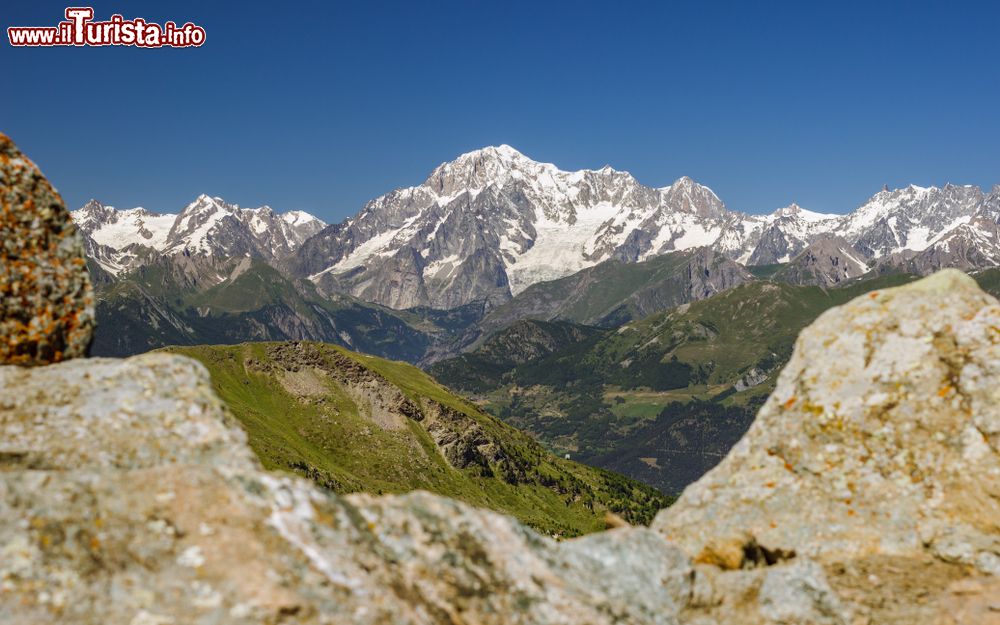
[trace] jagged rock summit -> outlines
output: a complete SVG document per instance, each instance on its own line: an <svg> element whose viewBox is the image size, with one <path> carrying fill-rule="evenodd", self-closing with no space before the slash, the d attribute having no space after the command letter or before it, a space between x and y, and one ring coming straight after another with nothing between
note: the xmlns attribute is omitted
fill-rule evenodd
<svg viewBox="0 0 1000 625"><path fill-rule="evenodd" d="M864 275L869 269L861 254L843 238L836 235L821 235L774 275L774 280L800 284L814 284L822 286L833 286Z"/></svg>
<svg viewBox="0 0 1000 625"><path fill-rule="evenodd" d="M83 241L60 197L33 162L24 156L9 137L0 132L0 364L41 365L85 355L92 338L94 323L94 298L84 258Z"/></svg>

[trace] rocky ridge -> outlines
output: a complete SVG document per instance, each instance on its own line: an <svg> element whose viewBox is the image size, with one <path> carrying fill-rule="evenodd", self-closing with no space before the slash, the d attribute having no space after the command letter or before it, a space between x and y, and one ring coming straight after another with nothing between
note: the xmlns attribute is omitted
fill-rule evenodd
<svg viewBox="0 0 1000 625"><path fill-rule="evenodd" d="M321 230L327 224L304 211L291 211L280 214L270 207L243 208L219 198L202 194L176 214L159 214L140 207L120 210L93 200L70 214L84 236L88 255L107 273L116 276L149 262L150 257L220 258L226 260L236 257L251 256L273 262L290 254L309 237Z"/></svg>
<svg viewBox="0 0 1000 625"><path fill-rule="evenodd" d="M437 447L454 469L464 469L474 464L486 469L497 463L508 463L501 443L491 438L475 420L437 401L425 399L422 406L407 397L395 386L383 377L347 356L306 343L284 343L271 345L267 349L268 361L264 363L250 362L248 369L266 368L272 370L280 367L279 373L290 375L304 370L319 372L337 382L366 412L365 417L387 430L404 429L407 419L419 423L428 431ZM510 473L516 477L516 470Z"/></svg>
<svg viewBox="0 0 1000 625"><path fill-rule="evenodd" d="M780 269L772 276L773 280L801 284L813 284L827 287L834 286L863 275L869 271L869 267L864 260L864 256L844 239L835 235L824 235L817 238L785 266Z"/></svg>

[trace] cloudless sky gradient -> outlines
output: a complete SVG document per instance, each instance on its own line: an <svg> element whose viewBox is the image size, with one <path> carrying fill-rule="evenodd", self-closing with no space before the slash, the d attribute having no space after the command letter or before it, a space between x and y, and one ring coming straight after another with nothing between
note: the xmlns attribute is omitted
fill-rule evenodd
<svg viewBox="0 0 1000 625"><path fill-rule="evenodd" d="M0 16L0 126L42 167L73 209L92 197L117 206L176 212L202 191L243 205L308 210L331 222L353 215L365 201L400 186L419 184L435 165L480 146L508 143L532 158L568 169L613 167L630 171L643 184L663 187L683 174L711 187L733 209L760 214L794 202L821 212L848 212L882 187L955 183L989 186L1000 182L1000 3L626 2L465 1L349 2L130 2L92 2L98 20L116 13L153 21L196 22L207 29L207 43L198 49L72 48L13 48L6 42L6 26L56 25L66 5L48 1L6 2Z"/></svg>

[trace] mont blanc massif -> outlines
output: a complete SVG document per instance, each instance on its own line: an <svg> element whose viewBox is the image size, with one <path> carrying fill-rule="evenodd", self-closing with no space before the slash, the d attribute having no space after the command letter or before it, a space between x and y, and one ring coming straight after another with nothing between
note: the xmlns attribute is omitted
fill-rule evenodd
<svg viewBox="0 0 1000 625"><path fill-rule="evenodd" d="M435 168L421 185L394 190L365 204L355 216L332 226L305 212L240 207L204 194L173 215L136 208L121 210L92 201L71 214L82 232L98 302L94 355L125 356L160 348L270 341L316 341L417 365L491 415L530 433L551 452L629 475L672 496L713 466L743 434L790 356L797 333L826 310L860 295L950 267L969 272L985 290L996 293L1000 280L1000 186L987 192L976 186L885 188L846 214L819 214L793 204L762 216L730 210L712 190L684 176L664 188L649 187L612 167L571 172L533 160L506 145L473 151Z"/></svg>

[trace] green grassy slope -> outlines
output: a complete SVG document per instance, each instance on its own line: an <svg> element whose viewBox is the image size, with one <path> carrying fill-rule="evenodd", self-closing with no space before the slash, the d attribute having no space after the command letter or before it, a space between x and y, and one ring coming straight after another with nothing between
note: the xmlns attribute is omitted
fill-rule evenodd
<svg viewBox="0 0 1000 625"><path fill-rule="evenodd" d="M417 368L404 363L359 354L321 343L296 342L166 348L170 352L190 356L206 364L217 392L248 432L250 444L267 468L297 472L337 492L397 493L421 488L512 515L543 532L571 536L604 528L604 512L610 510L635 523L646 523L668 501L655 490L621 476L556 457L531 438L453 394Z"/></svg>

